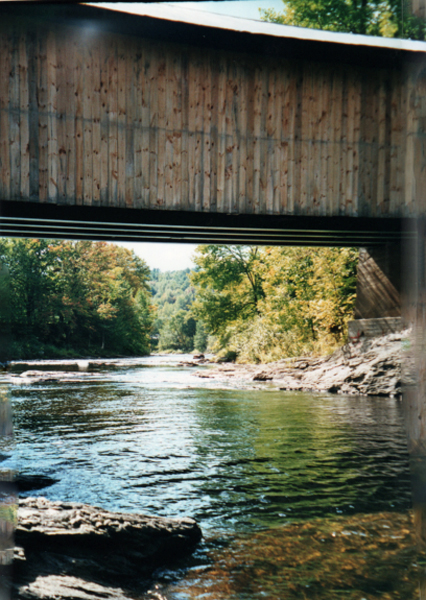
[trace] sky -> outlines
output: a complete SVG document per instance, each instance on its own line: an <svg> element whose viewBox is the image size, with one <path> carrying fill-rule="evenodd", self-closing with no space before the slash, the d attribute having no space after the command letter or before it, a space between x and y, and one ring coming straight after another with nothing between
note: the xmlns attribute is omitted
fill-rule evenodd
<svg viewBox="0 0 426 600"><path fill-rule="evenodd" d="M157 268L164 272L165 271L182 270L188 268L194 268L194 264L192 260L192 256L197 246L192 244L181 243L177 244L169 243L118 243L116 244L134 251L136 255L143 259L151 269Z"/></svg>
<svg viewBox="0 0 426 600"><path fill-rule="evenodd" d="M192 244L173 244L151 243L122 243L121 245L133 250L140 258L144 259L151 269L157 268L162 271L175 270L179 270L195 267L192 259L196 246ZM283 5L282 0L232 0L218 2L214 1L200 2L169 2L172 4L181 5L187 8L194 8L198 10L205 10L216 13L252 19L259 19L259 8L273 8L279 12L283 11Z"/></svg>

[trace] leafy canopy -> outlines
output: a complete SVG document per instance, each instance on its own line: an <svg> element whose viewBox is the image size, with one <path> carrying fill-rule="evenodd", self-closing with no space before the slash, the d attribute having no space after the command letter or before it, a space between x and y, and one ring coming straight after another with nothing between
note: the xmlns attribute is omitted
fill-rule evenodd
<svg viewBox="0 0 426 600"><path fill-rule="evenodd" d="M218 246L210 245L198 247L195 261L198 269L190 276L197 294L191 311L202 321L208 334L214 338L213 349L228 355L235 354L240 361L261 362L309 353L323 353L333 350L345 340L347 321L352 318L355 298L358 251L354 249L324 248L278 248L250 246Z"/></svg>
<svg viewBox="0 0 426 600"><path fill-rule="evenodd" d="M388 37L395 37L422 40L426 39L426 25L425 21L411 14L411 6L409 0L360 0L285 0L283 13L279 13L273 9L260 10L262 20L282 24L333 31Z"/></svg>

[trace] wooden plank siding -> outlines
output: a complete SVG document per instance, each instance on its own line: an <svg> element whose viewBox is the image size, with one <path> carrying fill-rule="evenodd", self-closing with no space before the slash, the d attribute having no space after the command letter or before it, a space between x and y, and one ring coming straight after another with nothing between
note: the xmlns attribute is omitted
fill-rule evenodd
<svg viewBox="0 0 426 600"><path fill-rule="evenodd" d="M205 49L110 33L99 33L92 39L69 27L21 29L17 27L0 35L0 199L77 205L176 210L242 214L397 217L412 214L419 192L405 175L422 166L414 167L415 135L419 126L415 117L416 105L425 100L410 97L410 90L418 85L418 76L407 77L396 68L380 69L257 56L221 50Z"/></svg>

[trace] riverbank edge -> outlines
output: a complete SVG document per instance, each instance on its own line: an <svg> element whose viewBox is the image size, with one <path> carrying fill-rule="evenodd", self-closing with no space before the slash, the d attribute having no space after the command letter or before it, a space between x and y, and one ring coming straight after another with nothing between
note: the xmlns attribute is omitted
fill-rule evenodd
<svg viewBox="0 0 426 600"><path fill-rule="evenodd" d="M212 365L205 369L194 372L196 377L238 382L244 384L248 382L269 382L281 390L292 391L337 393L355 395L382 396L399 398L402 393L402 365L408 355L406 351L409 347L410 331L406 329L402 331L373 338L362 338L349 342L329 356L321 357L303 357L287 359L261 365L228 363ZM404 369L404 380L409 379L408 369Z"/></svg>

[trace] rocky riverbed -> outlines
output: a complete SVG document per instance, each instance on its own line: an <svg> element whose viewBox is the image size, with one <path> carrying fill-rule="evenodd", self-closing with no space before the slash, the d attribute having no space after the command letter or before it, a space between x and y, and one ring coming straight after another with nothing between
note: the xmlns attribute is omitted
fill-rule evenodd
<svg viewBox="0 0 426 600"><path fill-rule="evenodd" d="M355 394L396 397L401 395L402 379L402 363L404 356L404 346L408 346L409 332L406 330L371 339L361 338L355 342L350 342L329 356L320 358L306 357L283 360L263 365L230 364L230 363L216 365L193 373L198 377L222 380L232 380L244 384L249 381L271 382L282 390Z"/></svg>
<svg viewBox="0 0 426 600"><path fill-rule="evenodd" d="M173 519L124 513L115 513L87 505L74 503L52 502L44 498L19 499L18 523L15 533L15 552L13 585L15 598L32 600L42 598L94 600L105 599L123 600L136 597L149 592L149 578L156 568L170 563L192 551L201 538L201 530L195 521L189 518Z"/></svg>

